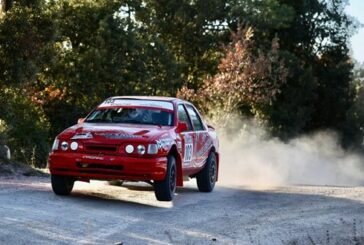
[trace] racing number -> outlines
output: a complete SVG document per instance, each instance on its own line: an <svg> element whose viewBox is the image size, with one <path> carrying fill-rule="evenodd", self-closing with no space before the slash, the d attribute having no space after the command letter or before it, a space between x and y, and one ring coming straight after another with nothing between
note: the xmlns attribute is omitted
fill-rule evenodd
<svg viewBox="0 0 364 245"><path fill-rule="evenodd" d="M115 102L114 99L108 99L103 102L106 104L113 104Z"/></svg>
<svg viewBox="0 0 364 245"><path fill-rule="evenodd" d="M189 143L190 144L185 144L184 158L184 162L191 162L192 158L193 148L193 144Z"/></svg>

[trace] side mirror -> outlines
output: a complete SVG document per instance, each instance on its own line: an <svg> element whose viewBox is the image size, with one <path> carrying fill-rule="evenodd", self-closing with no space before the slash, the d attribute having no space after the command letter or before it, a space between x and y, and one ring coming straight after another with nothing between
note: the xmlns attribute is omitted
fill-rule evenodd
<svg viewBox="0 0 364 245"><path fill-rule="evenodd" d="M85 120L85 118L79 118L77 123L80 124L84 122Z"/></svg>
<svg viewBox="0 0 364 245"><path fill-rule="evenodd" d="M177 131L180 133L187 131L188 131L188 126L186 122L179 122L177 127Z"/></svg>

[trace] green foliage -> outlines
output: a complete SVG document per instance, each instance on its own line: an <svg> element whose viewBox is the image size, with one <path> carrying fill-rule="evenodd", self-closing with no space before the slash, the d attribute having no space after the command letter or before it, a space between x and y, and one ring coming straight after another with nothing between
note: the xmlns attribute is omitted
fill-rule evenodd
<svg viewBox="0 0 364 245"><path fill-rule="evenodd" d="M346 113L346 120L341 126L344 133L343 140L345 145L352 146L362 145L364 143L363 139L364 135L364 68L363 64L357 67L354 71L354 75L353 86L355 89L355 97L354 102L352 106Z"/></svg>
<svg viewBox="0 0 364 245"><path fill-rule="evenodd" d="M267 0L263 1L247 0L229 0L228 3L229 10L227 19L230 27L236 30L241 24L254 26L256 28L262 30L262 32L257 34L261 38L265 38L268 32L274 30L290 27L293 19L295 15L294 9L290 6L280 2L279 0Z"/></svg>
<svg viewBox="0 0 364 245"><path fill-rule="evenodd" d="M58 30L58 37L54 45L56 52L57 63L50 68L50 72L45 72L45 79L36 85L45 88L53 85L65 92L61 100L42 98L45 102L43 107L53 126L53 130L58 131L74 123L76 118L82 116L104 99L115 94L164 95L173 95L180 85L181 81L179 67L170 51L156 35L145 30L129 20L119 9L128 7L122 3L106 1L96 2L80 2L58 1L51 7ZM67 112L70 116L65 120L60 120L59 115L55 115L53 111L58 111L63 115Z"/></svg>
<svg viewBox="0 0 364 245"><path fill-rule="evenodd" d="M317 88L317 81L313 73L312 67L309 65L306 66L302 65L298 57L291 53L282 51L281 56L285 63L285 66L288 71L286 82L281 88L281 92L277 96L275 100L271 103L269 107L263 108L262 114L266 117L265 120L269 125L270 130L273 134L285 139L304 132L307 125L311 120L311 116L315 108L313 102L317 100L317 95L315 92Z"/></svg>
<svg viewBox="0 0 364 245"><path fill-rule="evenodd" d="M342 0L336 0L331 2L314 0L287 1L283 0L279 2L294 9L295 15L290 25L285 28L279 28L277 34L280 38L281 45L285 51L296 57L299 65L298 69L290 69L292 76L287 81L287 90L281 94L286 99L276 102L277 112L273 112L277 120L272 121L273 125L283 129L284 133L291 131L289 136L321 129L333 129L345 134L342 125L347 119L347 112L352 106L354 102L354 93L351 74L353 68L348 53L347 43L350 36L350 30L354 24L344 12L346 2ZM294 130L289 130L293 126L288 126L289 121L295 125L301 125ZM281 114L285 123L277 123ZM292 101L295 106L296 110L292 107ZM297 89L301 95L298 98Z"/></svg>
<svg viewBox="0 0 364 245"><path fill-rule="evenodd" d="M0 120L6 126L6 135L4 135L7 144L13 152L14 159L30 164L38 166L44 166L44 161L49 151L48 140L48 131L50 126L44 114L41 109L30 102L27 97L24 97L24 90L20 89L13 90L9 89L2 89L0 96L0 103L2 106L2 114ZM34 158L32 162L32 157Z"/></svg>
<svg viewBox="0 0 364 245"><path fill-rule="evenodd" d="M149 32L158 34L162 40L173 53L176 58L183 68L182 72L185 85L195 89L202 85L204 78L208 75L215 73L220 56L219 54L221 43L228 40L228 32L224 23L228 14L227 11L227 2L222 0L198 0L194 1L186 0L145 0L143 6L136 9L136 19L142 23L148 30Z"/></svg>
<svg viewBox="0 0 364 245"><path fill-rule="evenodd" d="M54 26L50 15L45 11L24 6L16 3L14 7L8 12L4 18L0 19L0 69L0 84L13 85L23 85L36 79L37 74L48 64L52 62L52 51L50 42L54 37Z"/></svg>
<svg viewBox="0 0 364 245"><path fill-rule="evenodd" d="M315 69L319 82L317 91L318 99L316 100L315 109L310 127L314 128L330 128L340 130L340 126L346 119L346 113L351 106L353 105L355 96L352 80L352 72L353 66L348 57L346 51L342 51L342 47L335 47L325 51L317 61Z"/></svg>
<svg viewBox="0 0 364 245"><path fill-rule="evenodd" d="M330 129L339 131L345 137L346 132L343 125L348 121L347 111L353 106L355 97L351 74L353 68L348 53L347 43L351 33L350 29L355 28L355 24L344 12L346 1L340 0L330 1L308 0L291 1L285 0L273 1L257 4L263 8L270 8L263 16L271 15L268 19L263 18L252 23L258 27L257 33L262 33L258 37L262 44L269 45L269 38L277 36L280 41L281 52L289 72L286 84L282 88L281 92L269 107L260 112L258 116L265 118L274 134L284 138L288 138L296 135L321 129ZM277 4L287 13L280 12ZM278 23L277 18L283 22ZM278 18L279 14L283 18Z"/></svg>

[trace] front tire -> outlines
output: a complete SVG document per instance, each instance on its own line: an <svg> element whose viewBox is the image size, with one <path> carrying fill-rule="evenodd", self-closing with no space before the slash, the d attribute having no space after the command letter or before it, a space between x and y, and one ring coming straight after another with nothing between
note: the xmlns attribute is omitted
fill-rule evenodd
<svg viewBox="0 0 364 245"><path fill-rule="evenodd" d="M154 184L155 195L158 201L172 201L176 188L176 178L177 174L176 167L176 160L174 156L170 155L168 157L167 167L167 171L165 179L162 181L155 181Z"/></svg>
<svg viewBox="0 0 364 245"><path fill-rule="evenodd" d="M70 194L73 188L75 182L73 178L65 176L51 175L51 182L53 191L56 195L60 195L65 196Z"/></svg>
<svg viewBox="0 0 364 245"><path fill-rule="evenodd" d="M216 180L217 174L217 165L216 156L214 152L211 152L207 160L203 169L198 173L196 177L197 181L197 185L200 192L211 192L214 188Z"/></svg>

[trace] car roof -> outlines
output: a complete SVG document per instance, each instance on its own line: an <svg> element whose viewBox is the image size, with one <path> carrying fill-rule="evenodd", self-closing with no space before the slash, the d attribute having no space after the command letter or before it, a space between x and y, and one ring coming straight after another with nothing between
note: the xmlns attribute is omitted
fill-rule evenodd
<svg viewBox="0 0 364 245"><path fill-rule="evenodd" d="M184 100L173 97L154 96L153 96L115 96L108 99L127 99L144 100L148 100L161 101L176 102L189 103L189 102Z"/></svg>

